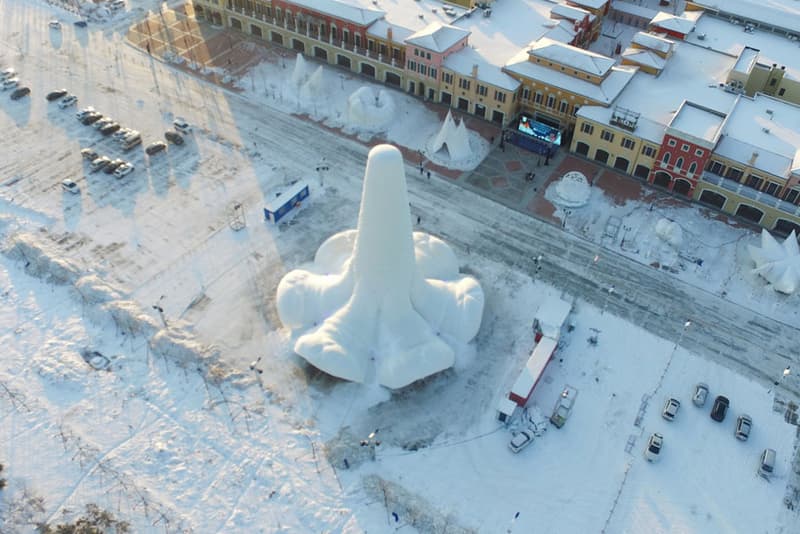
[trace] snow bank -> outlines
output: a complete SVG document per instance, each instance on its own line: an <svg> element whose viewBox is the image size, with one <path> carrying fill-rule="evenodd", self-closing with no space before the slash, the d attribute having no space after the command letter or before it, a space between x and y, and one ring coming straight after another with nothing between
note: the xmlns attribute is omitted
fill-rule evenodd
<svg viewBox="0 0 800 534"><path fill-rule="evenodd" d="M451 367L455 361L454 348L447 343L467 344L477 333L481 322L484 300L482 289L474 278L460 275L454 253L442 240L412 230L402 155L394 146L380 145L371 150L368 158L357 230L337 233L322 244L311 267L288 272L279 283L276 301L279 317L283 325L302 333L295 343L294 351L316 367L334 376L357 382L365 382L374 359L378 383L393 389L403 387L417 380Z"/></svg>
<svg viewBox="0 0 800 534"><path fill-rule="evenodd" d="M658 237L672 246L677 249L682 245L683 241L682 229L677 223L665 218L660 218L655 227L655 232Z"/></svg>
<svg viewBox="0 0 800 534"><path fill-rule="evenodd" d="M31 275L59 285L73 285L80 276L81 270L78 265L68 260L61 259L52 245L39 241L34 234L20 233L15 235L9 240L11 245L3 252L11 258L23 262L26 270Z"/></svg>

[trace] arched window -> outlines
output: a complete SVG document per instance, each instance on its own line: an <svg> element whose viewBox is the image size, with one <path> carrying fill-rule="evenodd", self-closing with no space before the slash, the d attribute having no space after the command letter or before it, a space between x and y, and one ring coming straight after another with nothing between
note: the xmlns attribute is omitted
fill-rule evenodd
<svg viewBox="0 0 800 534"><path fill-rule="evenodd" d="M676 161L675 166L677 169L681 170L683 166L684 161L683 157L679 157Z"/></svg>
<svg viewBox="0 0 800 534"><path fill-rule="evenodd" d="M663 164L666 165L669 163L670 159L670 153L665 153L662 159Z"/></svg>
<svg viewBox="0 0 800 534"><path fill-rule="evenodd" d="M689 165L688 173L693 175L696 171L697 167L697 163L696 162L692 162L690 166Z"/></svg>

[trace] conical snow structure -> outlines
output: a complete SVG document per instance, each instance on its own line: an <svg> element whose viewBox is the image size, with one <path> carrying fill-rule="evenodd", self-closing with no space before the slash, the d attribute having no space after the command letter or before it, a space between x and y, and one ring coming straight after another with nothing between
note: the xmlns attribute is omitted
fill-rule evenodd
<svg viewBox="0 0 800 534"><path fill-rule="evenodd" d="M800 285L800 253L795 230L780 244L767 230L762 230L761 239L761 247L748 245L749 252L756 266L754 272L760 275L770 283L774 290L787 294L793 294Z"/></svg>
<svg viewBox="0 0 800 534"><path fill-rule="evenodd" d="M368 381L372 377L387 388L398 388L453 366L455 357L451 344L466 344L476 335L481 323L484 299L481 287L474 278L459 275L457 259L451 248L438 238L412 230L402 156L394 146L380 145L369 151L357 229L341 232L332 236L321 245L310 269L290 271L280 282L277 292L277 308L282 324L302 333L294 345L295 352L316 367L334 376L358 382Z"/></svg>
<svg viewBox="0 0 800 534"><path fill-rule="evenodd" d="M429 148L434 153L438 152L444 146L447 150L451 160L457 161L467 159L470 155L469 133L465 126L463 121L457 126L449 110L448 113L440 129Z"/></svg>
<svg viewBox="0 0 800 534"><path fill-rule="evenodd" d="M320 65L304 84L301 89L301 97L308 100L315 100L319 99L323 96L325 88L324 86L323 67Z"/></svg>
<svg viewBox="0 0 800 534"><path fill-rule="evenodd" d="M393 100L387 91L381 90L376 94L371 87L363 86L352 93L348 99L348 119L351 125L367 128L377 129L389 124L394 116L395 108Z"/></svg>
<svg viewBox="0 0 800 534"><path fill-rule="evenodd" d="M293 85L300 88L305 81L307 76L307 67L306 62L302 54L297 53L294 69L291 77L291 81Z"/></svg>

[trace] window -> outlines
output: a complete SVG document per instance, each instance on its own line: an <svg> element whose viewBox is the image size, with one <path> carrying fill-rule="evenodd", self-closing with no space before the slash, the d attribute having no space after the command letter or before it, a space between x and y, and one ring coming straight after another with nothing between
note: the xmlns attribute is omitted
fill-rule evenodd
<svg viewBox="0 0 800 534"><path fill-rule="evenodd" d="M408 70L415 71L416 69L416 62L412 61L413 60L408 60L408 64L407 66Z"/></svg>
<svg viewBox="0 0 800 534"><path fill-rule="evenodd" d="M778 96L784 96L785 92L785 88L780 88L778 92Z"/></svg>
<svg viewBox="0 0 800 534"><path fill-rule="evenodd" d="M707 170L714 174L721 176L723 175L725 168L723 164L719 162L715 161L711 161L709 165Z"/></svg>
<svg viewBox="0 0 800 534"><path fill-rule="evenodd" d="M676 142L675 139L669 139L668 141L668 145L671 147L675 147L676 146Z"/></svg>
<svg viewBox="0 0 800 534"><path fill-rule="evenodd" d="M536 104L541 104L543 95L542 94L542 93L537 91L535 94L535 96L534 100Z"/></svg>
<svg viewBox="0 0 800 534"><path fill-rule="evenodd" d="M568 110L569 105L567 101L566 100L562 100L559 105L559 112L563 114L566 114Z"/></svg>
<svg viewBox="0 0 800 534"><path fill-rule="evenodd" d="M703 157L704 153L704 151L700 149L696 149L695 154L698 157Z"/></svg>
<svg viewBox="0 0 800 534"><path fill-rule="evenodd" d="M460 79L459 82L459 87L464 90L469 90L471 85L470 80Z"/></svg>
<svg viewBox="0 0 800 534"><path fill-rule="evenodd" d="M589 135L592 135L594 129L593 125L583 122L585 123L581 123L580 131Z"/></svg>
<svg viewBox="0 0 800 534"><path fill-rule="evenodd" d="M796 189L791 189L787 194L784 200L788 202L796 205L800 205L800 192Z"/></svg>
<svg viewBox="0 0 800 534"><path fill-rule="evenodd" d="M664 153L662 160L662 161L664 165L668 165L670 160L670 153Z"/></svg>
<svg viewBox="0 0 800 534"><path fill-rule="evenodd" d="M506 94L500 91L496 90L494 94L494 99L499 102L504 103L506 100Z"/></svg>
<svg viewBox="0 0 800 534"><path fill-rule="evenodd" d="M481 96L486 96L488 91L487 87L480 84L477 84L477 93Z"/></svg>
<svg viewBox="0 0 800 534"><path fill-rule="evenodd" d="M746 181L746 186L759 190L762 185L764 180L760 177L756 175L751 174Z"/></svg>
<svg viewBox="0 0 800 534"><path fill-rule="evenodd" d="M601 131L601 139L602 139L609 142L613 142L614 138L614 134L613 133L606 130Z"/></svg>
<svg viewBox="0 0 800 534"><path fill-rule="evenodd" d="M426 58L427 60L431 60L431 55L430 53L426 53Z"/></svg>
<svg viewBox="0 0 800 534"><path fill-rule="evenodd" d="M688 174L692 175L696 172L697 168L697 164L696 162L692 162L688 170Z"/></svg>
<svg viewBox="0 0 800 534"><path fill-rule="evenodd" d="M577 116L578 111L580 108L580 106L578 105L574 105L576 106L573 106L572 116Z"/></svg>
<svg viewBox="0 0 800 534"><path fill-rule="evenodd" d="M774 87L777 83L777 78L772 78L769 83L770 87Z"/></svg>
<svg viewBox="0 0 800 534"><path fill-rule="evenodd" d="M656 154L656 150L654 147L645 145L642 149L642 154L647 157L654 157Z"/></svg>
<svg viewBox="0 0 800 534"><path fill-rule="evenodd" d="M725 176L728 178L739 182L743 175L743 171L733 168L729 168Z"/></svg>
<svg viewBox="0 0 800 534"><path fill-rule="evenodd" d="M443 81L447 84L452 84L453 81L453 77L451 73L443 72Z"/></svg>
<svg viewBox="0 0 800 534"><path fill-rule="evenodd" d="M683 167L684 161L683 157L679 157L676 161L675 165L676 169L681 170L682 170Z"/></svg>
<svg viewBox="0 0 800 534"><path fill-rule="evenodd" d="M780 189L779 185L773 182L767 182L767 187L763 190L768 194L777 197L781 196L780 195Z"/></svg>
<svg viewBox="0 0 800 534"><path fill-rule="evenodd" d="M551 94L547 96L546 107L551 108L553 108L555 103L555 99L554 95Z"/></svg>
<svg viewBox="0 0 800 534"><path fill-rule="evenodd" d="M429 71L429 76L432 78L436 79L438 74L437 71L438 70L434 68L430 68Z"/></svg>
<svg viewBox="0 0 800 534"><path fill-rule="evenodd" d="M530 98L530 89L526 87L524 87L522 91L522 99L525 100L529 100Z"/></svg>
<svg viewBox="0 0 800 534"><path fill-rule="evenodd" d="M682 144L681 150L684 152L688 152L690 147L689 146L688 144Z"/></svg>
<svg viewBox="0 0 800 534"><path fill-rule="evenodd" d="M621 142L621 146L627 149L633 149L635 145L635 143L633 139L625 137L626 138L622 138Z"/></svg>
<svg viewBox="0 0 800 534"><path fill-rule="evenodd" d="M414 51L414 56L419 56L419 50L415 48Z"/></svg>
<svg viewBox="0 0 800 534"><path fill-rule="evenodd" d="M427 66L423 64L419 64L418 66L418 70L420 73L420 74L424 76L427 75Z"/></svg>

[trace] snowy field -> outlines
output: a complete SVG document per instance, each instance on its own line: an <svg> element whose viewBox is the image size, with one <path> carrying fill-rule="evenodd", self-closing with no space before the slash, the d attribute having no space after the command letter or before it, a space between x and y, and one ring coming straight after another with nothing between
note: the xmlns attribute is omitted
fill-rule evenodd
<svg viewBox="0 0 800 534"><path fill-rule="evenodd" d="M0 101L0 183L0 227L4 253L0 258L0 339L5 354L0 363L0 461L7 484L0 494L2 531L29 532L33 523L71 521L91 502L131 523L133 532L642 532L794 532L800 518L781 503L790 486L796 427L785 424L765 386L682 349L677 339L661 340L577 298L573 330L531 399L546 414L565 383L580 390L574 414L563 429L552 428L518 456L507 450L511 433L495 421L494 405L509 388L532 347L531 320L539 303L555 289L476 250L456 249L461 268L479 279L487 299L482 326L474 345L456 356L455 368L398 393L335 381L307 368L291 350L293 339L279 326L273 298L279 279L288 271L306 263L327 235L355 226L367 147L327 133L285 114L304 110L318 120L335 120L364 82L342 77L324 115L289 97L293 70L262 64L264 84L288 89L259 95L258 81L241 80L246 93L239 97L150 59L121 40L132 13L82 34L67 23L57 37L47 27L47 19L71 17L42 3L1 0L0 14L25 28L0 27L0 64L14 66L32 89L32 98L21 102ZM143 132L145 144L160 137L176 115L196 126L186 145L152 157L135 151L136 171L122 180L88 171L78 151L87 145L118 157L111 143L42 96L60 85L76 92L80 100ZM440 121L415 100L391 92L396 108L391 127L340 123L344 130L366 140L373 131L412 150L422 150ZM461 206L484 206L461 188L409 179L412 217L421 214L425 231L452 236L472 235L471 221L447 212L435 196L442 187ZM797 326L797 296L780 300L746 271L725 266L724 274L695 275L691 281L716 293L721 279L728 294L751 295L756 307L795 310L785 321ZM279 188L296 178L310 181L312 198L286 225L265 225L261 210ZM687 224L711 246L690 252L712 263L722 243L758 241L756 235L727 227L723 235L698 214ZM732 399L728 418L720 425L689 401L692 385L699 380ZM639 250L665 247L651 220L630 231ZM762 448L776 448L779 460L771 483L754 475ZM662 461L651 465L641 455L648 435L657 431L666 437ZM753 416L754 430L748 442L734 440L733 425L740 412ZM674 423L659 417L664 398L673 395L684 403ZM237 232L229 227L234 203L243 204L247 227ZM58 184L66 176L77 180L81 194L63 193ZM570 213L565 226L579 234L581 214ZM377 429L380 447L358 445ZM331 169L321 176L311 170L323 159ZM608 202L595 189L588 207ZM649 206L632 204L624 209L643 214ZM593 329L600 331L596 347L587 343Z"/></svg>

